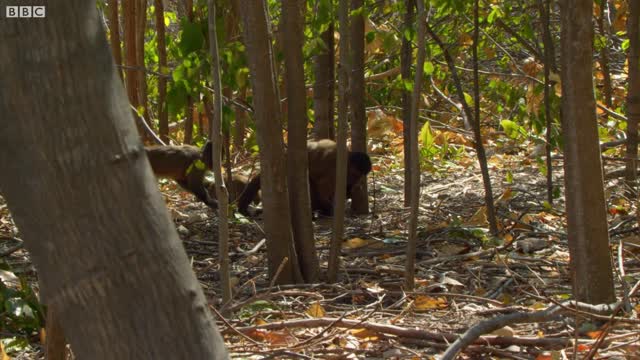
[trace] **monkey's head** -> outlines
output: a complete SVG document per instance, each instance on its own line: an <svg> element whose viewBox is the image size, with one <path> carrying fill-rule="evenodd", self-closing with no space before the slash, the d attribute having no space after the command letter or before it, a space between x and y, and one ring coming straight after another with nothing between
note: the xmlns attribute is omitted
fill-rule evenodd
<svg viewBox="0 0 640 360"><path fill-rule="evenodd" d="M362 152L356 152L354 151L349 153L348 162L347 185L349 187L359 181L363 177L367 175L372 169L372 164L370 158L366 153Z"/></svg>

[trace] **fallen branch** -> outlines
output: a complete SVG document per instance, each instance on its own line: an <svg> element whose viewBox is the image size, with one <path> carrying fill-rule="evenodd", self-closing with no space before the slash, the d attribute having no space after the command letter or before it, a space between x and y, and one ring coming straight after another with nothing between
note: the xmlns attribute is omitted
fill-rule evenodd
<svg viewBox="0 0 640 360"><path fill-rule="evenodd" d="M616 307L616 304L607 304L593 305L572 301L568 301L558 305L554 305L544 310L527 313L517 313L505 315L482 321L470 328L451 345L442 356L440 360L452 360L464 349L468 346L475 343L481 336L502 328L506 326L521 323L546 322L558 318L570 307L585 309L588 311L599 312L610 311Z"/></svg>

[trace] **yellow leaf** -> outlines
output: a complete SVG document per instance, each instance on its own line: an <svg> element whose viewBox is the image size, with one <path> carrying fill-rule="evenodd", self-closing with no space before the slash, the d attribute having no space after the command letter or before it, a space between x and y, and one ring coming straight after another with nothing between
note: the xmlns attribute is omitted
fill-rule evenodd
<svg viewBox="0 0 640 360"><path fill-rule="evenodd" d="M315 318L319 318L325 316L326 313L323 307L321 306L319 302L314 302L306 311L306 313L310 316Z"/></svg>
<svg viewBox="0 0 640 360"><path fill-rule="evenodd" d="M361 339L376 340L378 339L378 333L374 331L364 328L356 328L358 329L354 329L350 330L350 333L354 336Z"/></svg>
<svg viewBox="0 0 640 360"><path fill-rule="evenodd" d="M343 248L350 249L355 249L367 246L376 247L380 247L384 244L376 240L372 240L362 239L357 237L348 240L343 243Z"/></svg>
<svg viewBox="0 0 640 360"><path fill-rule="evenodd" d="M512 189L509 186L495 202L496 205L511 199L513 195Z"/></svg>
<svg viewBox="0 0 640 360"><path fill-rule="evenodd" d="M264 319L260 318L257 318L256 320L255 318L254 325L258 326L260 325L264 325L268 323L268 321L267 323Z"/></svg>
<svg viewBox="0 0 640 360"><path fill-rule="evenodd" d="M420 295L415 298L414 305L416 310L420 310L441 309L446 308L448 305L446 299L442 297L436 298L424 295Z"/></svg>
<svg viewBox="0 0 640 360"><path fill-rule="evenodd" d="M4 347L2 343L0 341L0 359L3 360L11 360L11 359L6 353L4 349Z"/></svg>
<svg viewBox="0 0 640 360"><path fill-rule="evenodd" d="M484 207L479 208L473 216L466 222L465 221L465 225L470 226L482 226L488 224L487 217L486 211L487 212L485 205Z"/></svg>

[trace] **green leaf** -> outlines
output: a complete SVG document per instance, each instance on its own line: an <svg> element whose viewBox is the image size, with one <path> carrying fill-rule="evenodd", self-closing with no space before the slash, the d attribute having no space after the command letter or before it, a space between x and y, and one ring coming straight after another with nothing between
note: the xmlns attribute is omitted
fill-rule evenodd
<svg viewBox="0 0 640 360"><path fill-rule="evenodd" d="M430 75L434 72L435 68L432 62L428 61L425 61L423 66L424 74L426 75Z"/></svg>
<svg viewBox="0 0 640 360"><path fill-rule="evenodd" d="M182 31L180 39L179 45L178 45L183 56L186 56L191 53L199 50L203 49L204 41L204 36L200 25L187 21L189 20L184 19L182 23Z"/></svg>

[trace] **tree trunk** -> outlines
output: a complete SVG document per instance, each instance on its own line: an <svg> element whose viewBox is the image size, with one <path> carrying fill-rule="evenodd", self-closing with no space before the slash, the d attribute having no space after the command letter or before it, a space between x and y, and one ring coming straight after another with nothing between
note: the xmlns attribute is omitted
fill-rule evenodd
<svg viewBox="0 0 640 360"><path fill-rule="evenodd" d="M189 95L186 102L184 130L183 144L193 144L193 133L194 117L193 119L194 101L193 96ZM186 16L188 18L189 22L193 22L194 18L193 7L193 0L184 0Z"/></svg>
<svg viewBox="0 0 640 360"><path fill-rule="evenodd" d="M119 17L118 10L119 12L118 0L109 0L108 4L109 10L108 16L110 28L109 30L110 38L110 43L112 52L117 68L117 72L121 79L124 79L121 66L122 66L122 53L120 35Z"/></svg>
<svg viewBox="0 0 640 360"><path fill-rule="evenodd" d="M629 38L628 67L627 115L626 173L625 178L629 192L628 196L634 200L636 196L636 192L638 145L638 122L640 118L640 16L640 3L636 1L631 1L629 7L629 15L627 19L627 33Z"/></svg>
<svg viewBox="0 0 640 360"><path fill-rule="evenodd" d="M167 79L164 75L167 70L167 56L165 38L165 32L164 13L163 0L155 0L155 17L157 37L158 64L160 76L158 78L158 108L159 130L159 135L161 139L165 144L169 144L169 132L168 113L166 104L167 86Z"/></svg>
<svg viewBox="0 0 640 360"><path fill-rule="evenodd" d="M573 289L576 300L593 304L610 303L615 301L611 264L601 163L593 87L592 70L592 42L594 33L592 23L593 1L573 0L560 1L561 7L561 48L563 49L561 61L562 103L562 126L564 141L564 157L568 235Z"/></svg>
<svg viewBox="0 0 640 360"><path fill-rule="evenodd" d="M292 239L289 202L286 177L286 162L281 127L281 117L273 69L270 42L270 31L267 25L266 10L264 0L241 0L244 38L252 83L258 145L260 149L261 171L261 181L265 229L269 264L269 274L272 279L278 275L276 282L281 284L297 282L302 280ZM278 273L278 268L282 266L282 270Z"/></svg>
<svg viewBox="0 0 640 360"><path fill-rule="evenodd" d="M309 189L307 142L307 132L306 95L304 77L304 69L302 48L304 39L303 10L307 2L303 0L282 0L282 28L284 36L284 41L287 45L284 50L286 88L289 106L288 113L288 143L287 160L289 196L291 212L291 221L296 251L299 256L300 266L305 282L310 283L318 282L319 274L319 263L315 247Z"/></svg>
<svg viewBox="0 0 640 360"><path fill-rule="evenodd" d="M246 131L247 115L245 110L238 106L235 106L235 118L234 135L233 144L237 151L243 148L244 144L244 139L246 135ZM238 90L238 100L244 101L246 98L247 87L244 87Z"/></svg>
<svg viewBox="0 0 640 360"><path fill-rule="evenodd" d="M603 76L603 96L605 105L611 110L613 106L612 101L612 85L609 62L609 35L608 26L604 21L606 9L608 8L607 0L600 0L600 13L597 19L598 29L605 42L601 48L600 53L600 65ZM607 113L603 114L606 118Z"/></svg>
<svg viewBox="0 0 640 360"><path fill-rule="evenodd" d="M136 17L136 49L137 63L139 68L136 73L138 77L138 93L139 105L142 109L142 114L145 120L147 120L147 125L153 129L153 123L147 119L149 119L148 101L146 77L145 56L145 50L144 48L145 42L146 18L147 0L137 0ZM145 140L150 138L147 132L145 132L143 137Z"/></svg>
<svg viewBox="0 0 640 360"><path fill-rule="evenodd" d="M456 91L463 109L463 115L465 119L465 124L469 124L472 128L474 135L474 147L476 151L482 175L485 192L485 199L487 219L489 223L491 233L497 235L497 223L493 198L491 181L488 169L486 154L482 142L480 123L480 119L475 116L467 102L464 93L454 60L443 42L427 23L426 29L431 36L441 49L446 60L453 79ZM477 73L477 62L474 66L474 73ZM479 94L476 98L476 103L479 104ZM479 114L477 108L475 113Z"/></svg>
<svg viewBox="0 0 640 360"><path fill-rule="evenodd" d="M412 185L411 165L412 163L410 146L412 138L418 135L410 133L410 126L412 110L412 96L410 91L403 87L401 100L402 104L403 135L404 163L404 207L410 206ZM414 18L414 14L415 0L405 0L405 12L403 20L403 32L401 52L400 56L401 68L401 75L403 82L408 83L411 79L412 51L412 47L411 40L404 35L407 30L411 29Z"/></svg>
<svg viewBox="0 0 640 360"><path fill-rule="evenodd" d="M314 105L314 117L313 136L315 140L326 139L335 139L334 122L334 92L335 84L334 63L335 59L334 44L334 27L332 22L326 31L322 33L321 38L327 47L326 51L321 54L316 55L314 62L314 67L315 81L313 89Z"/></svg>
<svg viewBox="0 0 640 360"><path fill-rule="evenodd" d="M228 203L229 199L228 192L223 180L221 164L222 142L222 133L221 129L222 119L222 89L220 77L220 71L218 47L216 31L216 9L214 0L208 0L208 15L209 43L212 60L212 65L211 69L212 75L214 93L213 114L211 125L212 157L213 163L212 169L214 173L217 199L219 203L218 212L219 219L218 224L219 257L220 265L220 274L223 299L223 303L230 302L232 295L230 281L231 276L230 271L229 246L228 213L229 208Z"/></svg>
<svg viewBox="0 0 640 360"><path fill-rule="evenodd" d="M352 115L351 122L351 145L353 151L367 152L367 125L364 100L365 96L364 67L364 19L363 10L356 15L351 17L350 30L352 69L350 73L350 106ZM352 200L351 208L354 214L367 214L369 210L367 185L366 176L352 187ZM351 0L351 11L357 10L364 6L364 0Z"/></svg>
<svg viewBox="0 0 640 360"><path fill-rule="evenodd" d="M346 147L350 89L349 84L349 75L351 68L349 58L349 0L339 0L339 22L340 40L339 45L340 49L339 82L338 119L336 169L336 183L334 199L333 229L328 268L328 278L329 282L336 282L340 263L340 251L344 234L344 218L346 191L347 159L347 149Z"/></svg>
<svg viewBox="0 0 640 360"><path fill-rule="evenodd" d="M67 350L66 341L60 320L60 316L59 309L57 309L53 306L47 306L45 348L45 360L67 360Z"/></svg>
<svg viewBox="0 0 640 360"><path fill-rule="evenodd" d="M551 92L550 73L553 62L552 54L553 44L550 28L551 0L538 0L539 13L542 20L543 32L544 69L544 99L546 131L546 138L545 151L547 174L546 172L547 190L547 200L550 205L553 204L553 171L551 153L551 141L553 124L553 120L551 116Z"/></svg>
<svg viewBox="0 0 640 360"><path fill-rule="evenodd" d="M426 54L425 38L426 36L426 13L423 0L417 0L418 15L417 54L416 70L413 90L411 100L409 128L410 137L404 139L409 141L410 147L409 158L411 159L410 168L410 181L411 186L410 199L410 206L411 208L407 249L407 254L405 268L405 286L407 290L413 290L415 281L415 260L417 245L417 225L419 209L420 187L420 169L418 155L418 116L420 100L420 95L424 70L424 65Z"/></svg>
<svg viewBox="0 0 640 360"><path fill-rule="evenodd" d="M138 60L136 48L137 47L136 34L136 6L137 0L123 1L124 32L125 42L124 40L125 60L125 74L126 88L130 104L137 110L140 106L138 84L139 79L137 75L138 67ZM140 136L144 138L146 132L140 121L135 121ZM138 117L137 113L133 112L134 117Z"/></svg>
<svg viewBox="0 0 640 360"><path fill-rule="evenodd" d="M227 355L203 294L169 216L133 123L121 82L116 73L104 31L93 1L59 1L48 9L47 18L37 22L8 22L0 28L0 66L5 72L1 83L0 109L5 120L0 135L0 167L6 175L0 177L0 186L38 272L43 302L52 307L59 317L63 331L78 359L157 359L170 357L184 359L224 359Z"/></svg>

